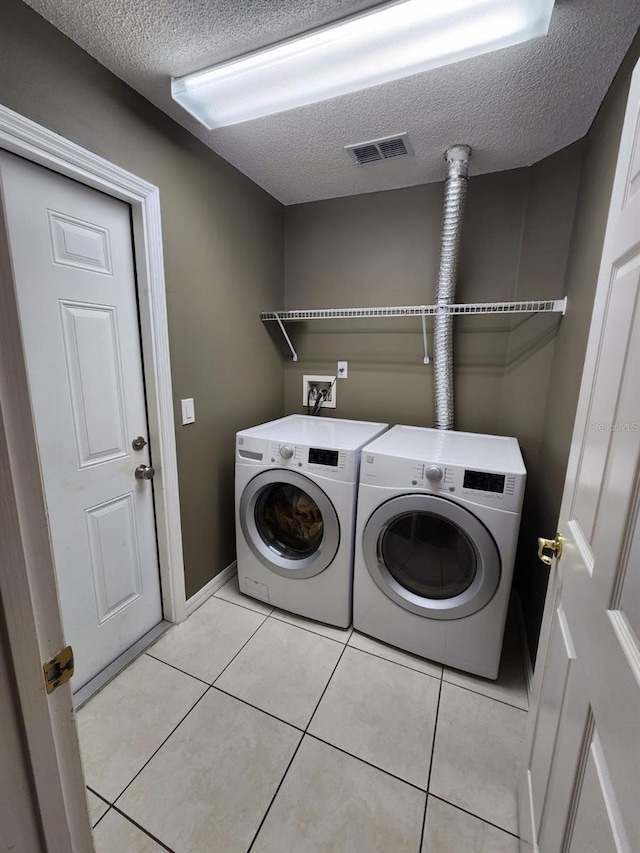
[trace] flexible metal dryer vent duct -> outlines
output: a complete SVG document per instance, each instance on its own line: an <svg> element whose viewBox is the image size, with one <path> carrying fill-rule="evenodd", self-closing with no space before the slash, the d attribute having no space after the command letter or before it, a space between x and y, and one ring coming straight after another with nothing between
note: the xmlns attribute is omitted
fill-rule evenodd
<svg viewBox="0 0 640 853"><path fill-rule="evenodd" d="M436 294L436 305L444 308L454 302L456 285L459 249L468 177L468 163L472 149L464 145L456 145L448 148L445 155L448 171L445 186L443 222L441 240L441 255ZM435 426L439 429L454 429L453 360L453 316L446 310L436 312L434 319L434 374L435 396Z"/></svg>

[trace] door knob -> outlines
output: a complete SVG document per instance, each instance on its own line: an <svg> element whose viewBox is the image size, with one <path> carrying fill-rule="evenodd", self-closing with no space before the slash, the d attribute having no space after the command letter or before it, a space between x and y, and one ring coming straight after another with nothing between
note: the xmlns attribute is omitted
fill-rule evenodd
<svg viewBox="0 0 640 853"><path fill-rule="evenodd" d="M538 537L538 557L546 566L552 566L553 558L560 559L563 549L563 539L558 533L553 541L542 537ZM545 551L549 551L553 554L545 554Z"/></svg>
<svg viewBox="0 0 640 853"><path fill-rule="evenodd" d="M155 469L151 466L141 464L136 467L135 471L135 475L136 479L143 480L150 480L154 477L155 473Z"/></svg>

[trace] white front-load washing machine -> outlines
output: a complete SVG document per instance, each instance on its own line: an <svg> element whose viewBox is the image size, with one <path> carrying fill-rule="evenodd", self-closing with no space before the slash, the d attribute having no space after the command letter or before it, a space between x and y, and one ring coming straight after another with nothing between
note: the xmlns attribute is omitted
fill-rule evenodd
<svg viewBox="0 0 640 853"><path fill-rule="evenodd" d="M518 442L514 438L421 428L398 425L363 448L359 490L355 548L353 618L355 629L399 648L464 671L493 679L497 678L514 565L526 473Z"/></svg>
<svg viewBox="0 0 640 853"><path fill-rule="evenodd" d="M236 433L236 478L235 482L237 565L239 588L244 593L296 614L339 627L349 627L352 615L353 551L356 501L361 448L388 428L388 424L298 415L293 415Z"/></svg>

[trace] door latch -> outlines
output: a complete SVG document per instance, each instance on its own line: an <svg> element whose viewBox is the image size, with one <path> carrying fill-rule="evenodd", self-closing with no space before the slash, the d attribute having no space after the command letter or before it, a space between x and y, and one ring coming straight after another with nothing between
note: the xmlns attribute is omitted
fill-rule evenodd
<svg viewBox="0 0 640 853"><path fill-rule="evenodd" d="M542 537L538 537L538 557L546 566L551 566L554 558L558 559L562 556L563 548L563 539L558 533L553 541ZM545 551L551 551L551 555L545 553Z"/></svg>
<svg viewBox="0 0 640 853"><path fill-rule="evenodd" d="M70 680L74 672L74 662L73 651L70 645L63 649L54 657L43 664L43 670L46 689L48 694L52 693L58 687Z"/></svg>

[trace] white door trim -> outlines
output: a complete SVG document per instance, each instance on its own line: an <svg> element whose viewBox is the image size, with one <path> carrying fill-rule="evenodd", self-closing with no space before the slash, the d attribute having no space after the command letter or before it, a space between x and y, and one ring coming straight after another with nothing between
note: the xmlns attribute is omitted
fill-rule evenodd
<svg viewBox="0 0 640 853"><path fill-rule="evenodd" d="M16 676L18 697L34 781L35 797L47 848L65 853L84 853L92 848L71 694L69 684L46 696L41 665L62 648L63 638L56 585L19 322L17 300L6 247L0 254L0 541L0 594ZM128 203L131 207L150 436L156 473L155 492L160 568L165 619L176 622L186 618L186 604L163 260L159 194L158 188L5 107L0 105L0 147L6 150Z"/></svg>
<svg viewBox="0 0 640 853"><path fill-rule="evenodd" d="M5 107L0 105L0 147L128 203L132 210L134 249L150 435L154 464L157 469L154 486L164 618L172 623L186 619L186 602L170 363L159 192L155 186Z"/></svg>

